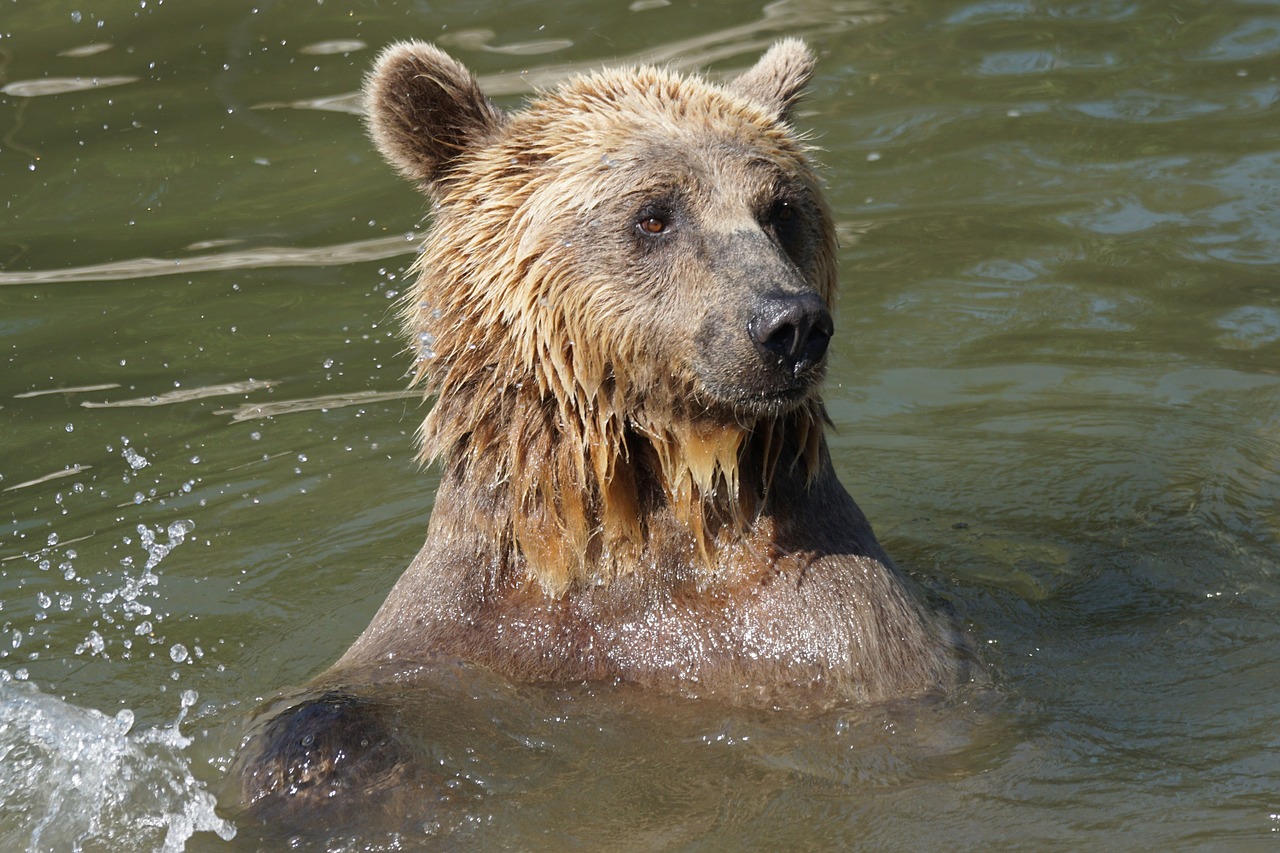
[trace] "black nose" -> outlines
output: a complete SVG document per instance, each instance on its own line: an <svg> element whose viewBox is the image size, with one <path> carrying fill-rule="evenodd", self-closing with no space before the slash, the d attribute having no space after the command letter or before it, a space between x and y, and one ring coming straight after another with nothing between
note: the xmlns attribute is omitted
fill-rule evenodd
<svg viewBox="0 0 1280 853"><path fill-rule="evenodd" d="M793 293L773 292L762 297L748 326L749 333L757 349L763 357L794 375L820 362L825 353L834 329L832 318L822 299L815 292Z"/></svg>

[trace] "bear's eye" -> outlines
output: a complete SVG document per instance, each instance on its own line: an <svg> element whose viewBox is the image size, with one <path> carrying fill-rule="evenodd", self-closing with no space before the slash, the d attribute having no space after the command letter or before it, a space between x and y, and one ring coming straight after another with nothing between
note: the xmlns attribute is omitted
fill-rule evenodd
<svg viewBox="0 0 1280 853"><path fill-rule="evenodd" d="M660 197L648 200L637 209L632 220L633 233L642 246L646 246L650 249L669 244L670 239L679 230L681 219L679 203L669 198Z"/></svg>
<svg viewBox="0 0 1280 853"><path fill-rule="evenodd" d="M761 217L760 224L794 260L798 260L804 251L807 217L803 201L793 198L775 198Z"/></svg>
<svg viewBox="0 0 1280 853"><path fill-rule="evenodd" d="M641 231L647 234L655 235L660 234L667 230L668 226L668 222L664 217L653 215L641 217L638 226Z"/></svg>
<svg viewBox="0 0 1280 853"><path fill-rule="evenodd" d="M795 204L785 199L776 199L767 211L766 218L769 224L782 227L794 224L799 217L799 212Z"/></svg>
<svg viewBox="0 0 1280 853"><path fill-rule="evenodd" d="M772 229L779 239L785 242L796 237L802 229L802 224L804 220L804 209L793 199L780 198L774 200L767 210L762 219L762 224Z"/></svg>

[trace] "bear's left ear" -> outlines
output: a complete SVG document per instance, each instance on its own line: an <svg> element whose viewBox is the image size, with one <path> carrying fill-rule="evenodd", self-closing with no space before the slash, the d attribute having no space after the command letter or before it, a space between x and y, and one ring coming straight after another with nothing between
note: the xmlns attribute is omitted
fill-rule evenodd
<svg viewBox="0 0 1280 853"><path fill-rule="evenodd" d="M791 107L798 101L805 87L811 78L816 59L802 40L790 38L776 42L761 58L757 64L727 84L728 89L772 110L780 121L789 121Z"/></svg>
<svg viewBox="0 0 1280 853"><path fill-rule="evenodd" d="M430 44L412 41L391 45L381 53L365 82L364 97L370 135L379 151L401 174L430 190L444 177L460 155L492 136L506 122L506 115L486 98L474 76L465 66Z"/></svg>

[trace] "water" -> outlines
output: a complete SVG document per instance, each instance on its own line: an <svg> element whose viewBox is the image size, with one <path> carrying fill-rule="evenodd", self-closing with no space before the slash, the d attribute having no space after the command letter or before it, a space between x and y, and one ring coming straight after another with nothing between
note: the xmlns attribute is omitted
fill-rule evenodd
<svg viewBox="0 0 1280 853"><path fill-rule="evenodd" d="M540 691L476 679L459 684L437 747L457 784L454 810L401 836L353 833L333 839L334 849L1214 849L1263 849L1280 829L1280 764L1273 709L1279 705L1280 518L1280 124L1280 10L1264 4L1148 2L859 2L543 4L285 2L218 5L108 0L78 7L21 0L0 14L0 521L0 848L254 850L270 845L243 826L235 836L211 809L249 708L322 669L349 645L422 540L435 479L412 462L418 403L401 393L410 361L390 316L425 208L364 141L351 96L378 46L410 34L447 43L506 105L568 69L643 58L722 70L745 67L771 38L806 36L822 57L800 120L821 147L842 238L843 286L828 394L836 465L894 556L963 615L1000 689L996 696L797 719L666 701L598 687Z"/></svg>
<svg viewBox="0 0 1280 853"><path fill-rule="evenodd" d="M235 836L234 826L216 815L214 797L193 778L183 751L192 742L178 729L189 708L198 700L194 691L186 691L175 723L132 733L134 712L123 708L113 718L91 709L81 709L11 679L0 680L0 754L6 770L0 785L0 813L12 849L59 850L97 850L154 849L177 853L196 832L209 832L228 840Z"/></svg>

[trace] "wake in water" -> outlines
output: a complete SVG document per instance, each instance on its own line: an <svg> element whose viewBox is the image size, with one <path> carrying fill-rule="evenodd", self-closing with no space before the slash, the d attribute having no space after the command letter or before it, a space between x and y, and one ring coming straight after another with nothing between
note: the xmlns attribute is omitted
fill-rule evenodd
<svg viewBox="0 0 1280 853"><path fill-rule="evenodd" d="M234 826L216 815L214 796L191 774L189 758L182 753L191 742L178 728L197 699L195 691L184 691L179 715L172 724L133 732L133 712L124 708L112 718L96 710L80 708L43 693L31 684L14 681L6 672L0 670L0 849L7 851L153 850L177 853L196 832L213 832L226 841L235 836Z"/></svg>

